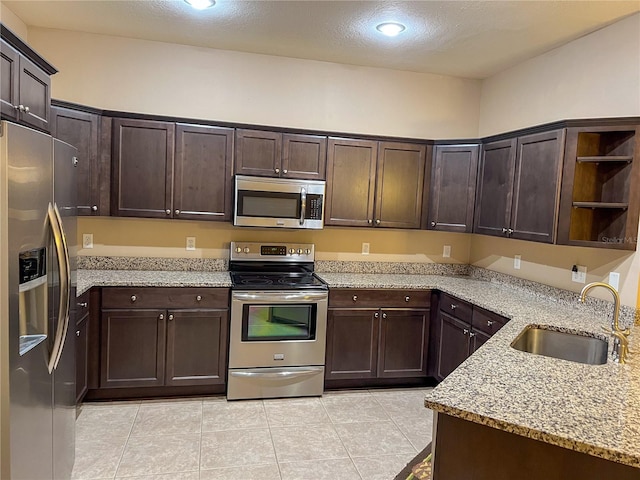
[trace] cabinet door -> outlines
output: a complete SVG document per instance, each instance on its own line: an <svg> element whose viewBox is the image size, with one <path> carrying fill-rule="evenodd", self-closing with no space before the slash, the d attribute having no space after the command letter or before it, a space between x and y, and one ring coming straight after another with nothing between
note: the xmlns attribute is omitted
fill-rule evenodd
<svg viewBox="0 0 640 480"><path fill-rule="evenodd" d="M254 130L238 129L236 132L236 147L235 174L262 176L273 176L278 177L280 174L282 150L282 133Z"/></svg>
<svg viewBox="0 0 640 480"><path fill-rule="evenodd" d="M376 181L375 225L384 227L401 228L420 228L423 199L426 153L426 147L422 145L387 142L380 142L378 148L378 155Z"/></svg>
<svg viewBox="0 0 640 480"><path fill-rule="evenodd" d="M1 40L0 45L0 112L3 118L17 119L18 115L18 111L17 107L19 100L19 60L20 56L17 50L16 50L5 42Z"/></svg>
<svg viewBox="0 0 640 480"><path fill-rule="evenodd" d="M281 176L287 178L292 178L318 180L324 180L326 177L326 158L327 138L323 136L303 135L283 134L283 151Z"/></svg>
<svg viewBox="0 0 640 480"><path fill-rule="evenodd" d="M100 388L117 387L162 386L164 381L166 323L166 310L149 310L145 309L131 310L103 310L101 317L101 377Z"/></svg>
<svg viewBox="0 0 640 480"><path fill-rule="evenodd" d="M392 309L383 309L381 313L379 359L378 364L378 377L426 377L427 369L429 310L404 309L400 310Z"/></svg>
<svg viewBox="0 0 640 480"><path fill-rule="evenodd" d="M549 243L555 242L557 220L559 207L560 177L564 139L564 130L557 130L551 132L529 135L518 138L512 211L510 225L512 238Z"/></svg>
<svg viewBox="0 0 640 480"><path fill-rule="evenodd" d="M19 104L25 106L25 110L20 112L20 119L28 124L46 131L50 130L51 107L50 76L36 65L24 56L20 56Z"/></svg>
<svg viewBox="0 0 640 480"><path fill-rule="evenodd" d="M228 310L202 310L173 310L168 312L166 374L165 385L185 386L190 385L202 385L225 384L227 365Z"/></svg>
<svg viewBox="0 0 640 480"><path fill-rule="evenodd" d="M373 226L373 221L375 190L375 179L377 156L377 142L373 141L329 138L328 142L327 163L327 196L325 208L325 224L341 226Z"/></svg>
<svg viewBox="0 0 640 480"><path fill-rule="evenodd" d="M437 354L438 362L437 375L439 380L443 379L459 366L469 355L469 340L470 324L461 321L451 316L444 312L440 311L439 315L440 331L439 345Z"/></svg>
<svg viewBox="0 0 640 480"><path fill-rule="evenodd" d="M327 329L327 343L325 367L325 376L326 380L349 379L360 379L375 378L377 374L377 366L379 323L379 311L375 309L329 309Z"/></svg>
<svg viewBox="0 0 640 480"><path fill-rule="evenodd" d="M227 128L180 124L176 124L176 144L175 175L173 201L173 218L205 220L230 220L232 212L232 179L233 129Z"/></svg>
<svg viewBox="0 0 640 480"><path fill-rule="evenodd" d="M172 213L171 209L174 144L174 123L124 119L113 119L112 153L113 167L112 181L111 214L117 216L126 216L170 218Z"/></svg>
<svg viewBox="0 0 640 480"><path fill-rule="evenodd" d="M99 191L98 142L99 116L92 114L59 107L52 107L52 135L57 138L76 147L78 151L77 182L77 191L78 215L99 215Z"/></svg>
<svg viewBox="0 0 640 480"><path fill-rule="evenodd" d="M76 353L75 357L76 361L75 365L76 377L76 403L79 404L84 397L88 389L88 362L89 340L89 311L87 309L85 314L76 322L75 328L76 342L75 347Z"/></svg>
<svg viewBox="0 0 640 480"><path fill-rule="evenodd" d="M488 341L491 336L481 331L473 331L469 333L470 337L470 350L469 354L472 354Z"/></svg>
<svg viewBox="0 0 640 480"><path fill-rule="evenodd" d="M474 233L501 236L506 236L510 222L516 147L516 139L502 141L485 144L482 149L482 153L479 167L474 226Z"/></svg>
<svg viewBox="0 0 640 480"><path fill-rule="evenodd" d="M429 206L428 229L457 232L471 232L473 227L473 220L479 147L478 145L442 145L435 147Z"/></svg>

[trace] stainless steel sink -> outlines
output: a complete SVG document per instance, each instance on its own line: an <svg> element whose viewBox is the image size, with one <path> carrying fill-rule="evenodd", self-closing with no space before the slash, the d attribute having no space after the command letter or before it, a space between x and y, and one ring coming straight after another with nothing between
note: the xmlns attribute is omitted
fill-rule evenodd
<svg viewBox="0 0 640 480"><path fill-rule="evenodd" d="M597 365L607 363L608 341L576 333L568 333L545 329L530 325L523 330L511 344L512 348L522 351L586 364Z"/></svg>

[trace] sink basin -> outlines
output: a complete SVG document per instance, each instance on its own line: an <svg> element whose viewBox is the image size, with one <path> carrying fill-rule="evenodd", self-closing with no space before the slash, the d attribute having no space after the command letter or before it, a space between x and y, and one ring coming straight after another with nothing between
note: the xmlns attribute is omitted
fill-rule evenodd
<svg viewBox="0 0 640 480"><path fill-rule="evenodd" d="M607 363L608 341L576 333L568 333L545 329L534 326L527 326L511 344L512 348L525 352L592 365L598 365Z"/></svg>

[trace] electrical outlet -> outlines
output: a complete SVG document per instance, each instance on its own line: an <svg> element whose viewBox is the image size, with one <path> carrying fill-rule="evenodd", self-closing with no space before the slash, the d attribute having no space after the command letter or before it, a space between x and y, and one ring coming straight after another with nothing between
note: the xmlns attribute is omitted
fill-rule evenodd
<svg viewBox="0 0 640 480"><path fill-rule="evenodd" d="M608 282L610 286L617 290L619 290L619 286L620 274L617 272L610 272Z"/></svg>
<svg viewBox="0 0 640 480"><path fill-rule="evenodd" d="M85 248L89 249L93 248L93 234L89 233L87 234L83 234L82 239L82 244L83 248Z"/></svg>
<svg viewBox="0 0 640 480"><path fill-rule="evenodd" d="M521 267L521 255L515 255L514 257L514 261L513 268L516 269L520 269Z"/></svg>
<svg viewBox="0 0 640 480"><path fill-rule="evenodd" d="M572 281L578 283L582 283L582 284L586 283L586 276L587 270L586 266L574 265L575 268L572 269Z"/></svg>
<svg viewBox="0 0 640 480"><path fill-rule="evenodd" d="M196 237L186 237L186 250L191 251L192 251L196 250Z"/></svg>
<svg viewBox="0 0 640 480"><path fill-rule="evenodd" d="M362 254L365 255L369 255L370 251L370 244L368 243L362 243Z"/></svg>
<svg viewBox="0 0 640 480"><path fill-rule="evenodd" d="M444 245L443 250L443 258L449 258L451 255L451 246L449 245Z"/></svg>

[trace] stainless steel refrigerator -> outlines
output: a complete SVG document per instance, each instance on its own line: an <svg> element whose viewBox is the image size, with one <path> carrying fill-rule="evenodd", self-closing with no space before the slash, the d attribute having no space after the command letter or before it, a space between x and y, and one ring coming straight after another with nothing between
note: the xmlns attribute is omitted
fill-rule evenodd
<svg viewBox="0 0 640 480"><path fill-rule="evenodd" d="M75 255L76 249L75 148L35 130L4 121L0 125L0 263L2 267L0 283L0 332L2 336L0 366L3 391L0 423L3 451L2 460L10 463L9 479L14 480L70 479L74 460L75 438L75 325L73 321L75 304ZM7 474L7 464L2 467L3 480Z"/></svg>

